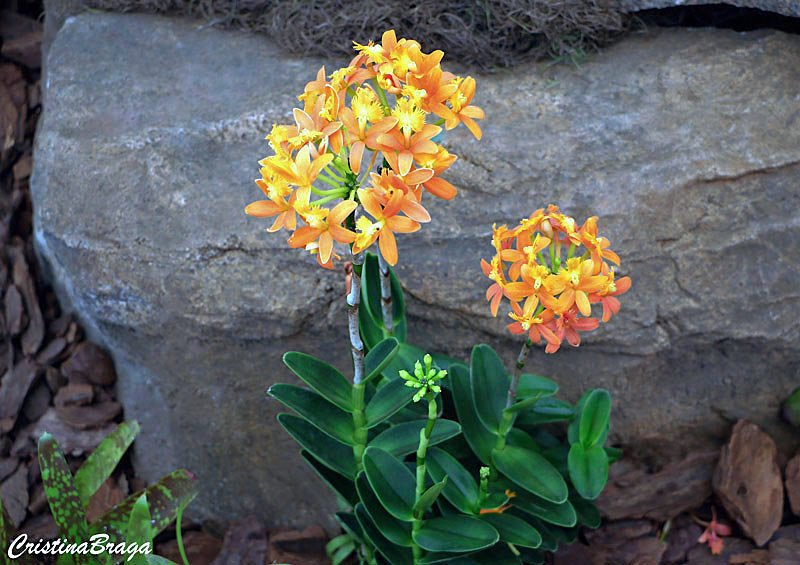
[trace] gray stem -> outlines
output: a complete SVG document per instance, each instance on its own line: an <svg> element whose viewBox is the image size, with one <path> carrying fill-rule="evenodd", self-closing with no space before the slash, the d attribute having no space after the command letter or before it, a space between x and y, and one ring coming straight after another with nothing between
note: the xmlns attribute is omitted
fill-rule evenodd
<svg viewBox="0 0 800 565"><path fill-rule="evenodd" d="M391 282L389 266L385 259L383 258L382 253L378 249L378 256L381 284L381 303L384 327L387 332L391 333L393 329L392 300L391 291Z"/></svg>
<svg viewBox="0 0 800 565"><path fill-rule="evenodd" d="M359 333L359 311L361 288L361 271L364 261L364 254L361 252L356 254L352 254L352 263L353 267L351 279L350 290L347 297L349 334L354 366L354 374L353 383L358 384L364 379L364 346Z"/></svg>
<svg viewBox="0 0 800 565"><path fill-rule="evenodd" d="M525 364L533 342L529 339L526 339L521 349L516 363L513 369L511 383L508 392L506 408L512 407L516 399L521 372Z"/></svg>

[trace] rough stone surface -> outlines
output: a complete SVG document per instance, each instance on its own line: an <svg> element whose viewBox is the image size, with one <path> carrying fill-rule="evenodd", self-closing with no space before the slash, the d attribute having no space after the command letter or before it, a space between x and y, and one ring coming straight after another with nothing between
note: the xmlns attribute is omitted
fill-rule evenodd
<svg viewBox="0 0 800 565"><path fill-rule="evenodd" d="M399 238L399 277L407 289L411 341L465 359L473 343L490 342L510 361L520 346L505 333L506 319L490 317L478 258L490 256L491 222L507 223L553 201L579 220L595 214L634 281L620 316L586 338L578 352L567 348L553 357L533 352L529 370L556 378L566 399L576 400L587 386L606 387L614 396L612 441L665 459L697 447L717 447L735 420L746 416L791 450L799 440L776 416L780 402L796 385L800 360L796 260L800 253L800 77L786 61L800 58L800 37L769 31L743 34L719 30L667 30L630 37L577 69L531 65L479 79L475 102L486 110L483 141L478 142L463 128L447 133L445 146L460 157L447 176L461 191L452 202L426 200L434 221L415 234ZM263 38L147 15L84 14L67 20L48 53L45 114L38 133L32 182L36 241L62 299L79 313L91 336L111 351L119 375L118 392L127 414L143 423L135 448L136 469L151 480L177 467L189 467L201 477L201 495L188 509L229 518L256 511L269 525L322 523L334 506L323 486L297 455L297 446L274 421L281 407L264 393L276 381L297 382L280 363L282 352L298 349L323 358L349 373L342 272L326 272L242 210L260 194L252 182L267 147L263 139L273 122L289 122L298 92L324 62L330 70L346 62L288 57Z"/></svg>
<svg viewBox="0 0 800 565"><path fill-rule="evenodd" d="M713 2L709 0L621 0L620 4L622 10L629 12L637 12L641 10L693 5L705 5L709 4L720 3L743 8L753 8L768 12L773 12L789 16L800 17L800 4L795 0L721 0L717 2Z"/></svg>
<svg viewBox="0 0 800 565"><path fill-rule="evenodd" d="M793 514L800 516L800 454L796 454L787 464L785 470L785 485L791 510Z"/></svg>
<svg viewBox="0 0 800 565"><path fill-rule="evenodd" d="M739 421L735 426L729 443L722 448L719 462L715 470L712 485L715 493L722 503L729 515L735 519L745 533L759 546L763 546L780 526L783 512L783 487L780 470L777 463L777 451L774 441L756 426L746 421Z"/></svg>

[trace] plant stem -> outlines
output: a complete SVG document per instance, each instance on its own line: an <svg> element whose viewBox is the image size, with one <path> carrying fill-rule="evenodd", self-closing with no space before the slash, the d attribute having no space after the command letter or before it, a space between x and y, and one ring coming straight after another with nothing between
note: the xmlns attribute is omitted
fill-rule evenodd
<svg viewBox="0 0 800 565"><path fill-rule="evenodd" d="M182 514L184 507L182 503L178 509L176 517L176 540L179 551L183 564L184 565L189 565L188 559L185 551L182 539L181 522Z"/></svg>
<svg viewBox="0 0 800 565"><path fill-rule="evenodd" d="M430 392L425 397L428 401L428 418L425 428L420 430L420 437L416 460L416 477L415 504L419 501L425 491L425 478L426 474L425 459L428 445L435 423L438 410L436 400L434 394ZM421 527L423 522L422 517L425 510L420 510L414 517L412 524L412 532L418 531ZM423 551L415 542L412 546L415 564L422 555Z"/></svg>
<svg viewBox="0 0 800 565"><path fill-rule="evenodd" d="M321 181L337 189L343 190L343 186L338 182L321 171L316 178Z"/></svg>
<svg viewBox="0 0 800 565"><path fill-rule="evenodd" d="M354 459L359 470L363 469L362 465L363 455L366 447L368 436L364 407L365 389L365 383L359 382L353 386L352 393L353 413L353 420L354 430L353 437L355 444L353 448Z"/></svg>
<svg viewBox="0 0 800 565"><path fill-rule="evenodd" d="M521 371L525 365L533 342L528 338L523 344L516 363L512 372L512 377L508 392L506 407L507 408L511 407L515 402L517 394Z"/></svg>
<svg viewBox="0 0 800 565"><path fill-rule="evenodd" d="M381 280L381 303L383 318L383 324L386 332L391 335L393 331L393 323L391 287L390 268L379 249L378 252L378 257Z"/></svg>
<svg viewBox="0 0 800 565"><path fill-rule="evenodd" d="M353 267L349 292L347 296L349 332L354 368L354 373L353 384L358 385L364 379L364 346L359 333L359 311L361 288L361 273L364 260L364 256L363 252L352 254L352 265Z"/></svg>

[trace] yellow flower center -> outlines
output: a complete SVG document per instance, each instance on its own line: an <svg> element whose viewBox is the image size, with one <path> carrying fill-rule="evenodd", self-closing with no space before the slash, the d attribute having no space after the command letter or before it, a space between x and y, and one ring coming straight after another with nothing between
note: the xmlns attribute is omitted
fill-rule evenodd
<svg viewBox="0 0 800 565"><path fill-rule="evenodd" d="M398 119L398 125L406 137L410 136L412 132L418 132L425 126L425 113L415 105L411 99L407 98L399 98L396 102L395 108L391 114Z"/></svg>

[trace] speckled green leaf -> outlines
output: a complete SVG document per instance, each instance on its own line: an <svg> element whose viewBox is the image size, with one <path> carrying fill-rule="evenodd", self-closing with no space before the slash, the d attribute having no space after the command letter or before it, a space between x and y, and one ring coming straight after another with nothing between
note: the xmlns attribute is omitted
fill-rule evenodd
<svg viewBox="0 0 800 565"><path fill-rule="evenodd" d="M61 537L71 540L88 540L88 529L84 515L83 506L68 465L54 437L48 433L44 433L41 437L38 444L38 455L44 489L52 514ZM74 555L75 562L79 564L87 562L85 556Z"/></svg>
<svg viewBox="0 0 800 565"><path fill-rule="evenodd" d="M116 430L107 436L79 468L74 477L75 486L82 502L84 510L88 507L89 501L102 484L112 473L128 448L140 430L138 421L127 421L119 425Z"/></svg>
<svg viewBox="0 0 800 565"><path fill-rule="evenodd" d="M92 524L92 532L107 532L112 540L124 541L126 536L131 512L136 502L142 494L146 494L150 509L151 519L152 535L156 536L168 526L176 518L177 512L181 505L186 506L197 494L197 480L193 473L185 469L173 472L163 477L156 483L143 490L131 495Z"/></svg>
<svg viewBox="0 0 800 565"><path fill-rule="evenodd" d="M136 500L133 506L128 523L126 540L126 544L130 544L134 543L140 547L146 543L152 548L153 543L152 536L151 517L146 494L142 493ZM130 560L126 562L132 565L146 565L146 560L143 554L136 553Z"/></svg>

